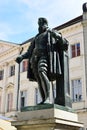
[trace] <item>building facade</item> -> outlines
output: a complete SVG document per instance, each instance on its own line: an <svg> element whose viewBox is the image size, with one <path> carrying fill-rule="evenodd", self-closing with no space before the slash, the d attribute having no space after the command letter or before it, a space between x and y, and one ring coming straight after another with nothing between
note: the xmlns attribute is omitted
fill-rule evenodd
<svg viewBox="0 0 87 130"><path fill-rule="evenodd" d="M69 41L69 67L70 85L71 94L72 104L72 108L78 113L79 121L83 122L84 124L84 130L86 130L87 128L87 15L86 2L85 7L85 11L83 8L83 14L80 16L62 25L55 28L56 29L61 32L64 37Z"/></svg>
<svg viewBox="0 0 87 130"><path fill-rule="evenodd" d="M19 45L17 44L9 43L11 42L0 41L0 113L5 116L14 118L15 117L17 112L20 111L20 108L26 106L31 106L37 104L41 99L38 90L38 86L36 82L32 82L27 79L27 59L23 60L20 66L15 62L16 57L18 56L23 46L23 51L22 53L26 52L27 49L30 44L31 39ZM55 28L53 29L55 29L62 33L63 37L65 37L69 42L69 67L70 85L70 91L72 102L72 108L78 113L79 121L80 121L84 123L84 130L87 130L87 12L86 7L82 15L62 25ZM20 86L19 88L18 90L18 86ZM54 92L55 94L55 90L54 88ZM18 105L17 103L18 100Z"/></svg>
<svg viewBox="0 0 87 130"><path fill-rule="evenodd" d="M37 95L35 98L35 91L37 94L38 90L37 87L37 83L33 82L30 82L28 78L27 80L27 60L23 60L23 61L20 65L20 80L18 75L19 71L19 66L15 61L16 58L19 54L21 50L21 47L23 47L24 48L23 53L26 51L30 43L30 42L21 46L21 45L19 45L7 42L1 41L0 42L0 111L1 115L8 116L6 117L11 117L15 116L16 112L20 110L21 107L30 105L34 105L38 102L36 102ZM18 91L18 85L20 82L20 87ZM18 103L17 105L17 101L18 99ZM19 94L19 98L18 96ZM19 80L21 81L18 81Z"/></svg>

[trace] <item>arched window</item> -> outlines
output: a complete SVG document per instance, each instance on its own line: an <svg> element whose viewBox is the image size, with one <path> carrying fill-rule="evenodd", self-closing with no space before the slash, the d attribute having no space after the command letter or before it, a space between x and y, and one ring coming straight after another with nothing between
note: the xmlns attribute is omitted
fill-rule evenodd
<svg viewBox="0 0 87 130"><path fill-rule="evenodd" d="M6 96L7 104L6 102L7 106L6 109L7 107L7 112L8 112L12 111L13 105L13 92L14 84L13 83L9 83L6 88L6 94L7 92Z"/></svg>

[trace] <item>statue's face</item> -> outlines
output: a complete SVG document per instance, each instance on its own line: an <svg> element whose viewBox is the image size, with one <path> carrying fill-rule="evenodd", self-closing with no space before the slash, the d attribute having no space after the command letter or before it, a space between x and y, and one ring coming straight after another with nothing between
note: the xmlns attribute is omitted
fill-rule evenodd
<svg viewBox="0 0 87 130"><path fill-rule="evenodd" d="M39 19L38 22L38 24L40 27L44 25L44 23L42 19Z"/></svg>
<svg viewBox="0 0 87 130"><path fill-rule="evenodd" d="M44 26L39 26L38 29L39 33L42 33L46 31L47 30L47 26L43 25Z"/></svg>
<svg viewBox="0 0 87 130"><path fill-rule="evenodd" d="M38 22L39 27L38 28L39 33L43 33L42 32L46 31L47 27L46 23L44 23L43 19L39 19Z"/></svg>

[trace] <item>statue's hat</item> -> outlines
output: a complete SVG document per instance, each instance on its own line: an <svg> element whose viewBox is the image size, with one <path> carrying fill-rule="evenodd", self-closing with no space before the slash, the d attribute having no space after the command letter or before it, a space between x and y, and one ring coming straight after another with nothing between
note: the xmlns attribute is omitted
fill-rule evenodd
<svg viewBox="0 0 87 130"><path fill-rule="evenodd" d="M40 24L40 22L41 22L48 25L48 22L46 18L41 17L39 18L38 19L38 24Z"/></svg>

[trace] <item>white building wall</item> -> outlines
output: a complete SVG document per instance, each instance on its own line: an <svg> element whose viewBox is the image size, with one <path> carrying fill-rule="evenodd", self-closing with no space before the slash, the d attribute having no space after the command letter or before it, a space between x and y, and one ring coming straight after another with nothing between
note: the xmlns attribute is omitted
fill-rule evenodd
<svg viewBox="0 0 87 130"><path fill-rule="evenodd" d="M70 58L69 62L70 82L71 94L72 96L71 80L77 79L81 78L82 80L82 99L81 101L73 102L72 103L72 107L78 114L79 121L84 123L85 130L87 127L87 17L85 16L84 15L87 15L87 11L86 14L83 14L84 19L84 21L78 23L65 28L61 30L59 30L63 35L69 42L69 60ZM71 50L70 45L72 45L76 43L80 43L80 56L72 58L71 57ZM86 21L85 19L86 17Z"/></svg>
<svg viewBox="0 0 87 130"><path fill-rule="evenodd" d="M15 115L16 115L17 109L17 94L18 82L18 78L19 66L15 61L16 57L19 55L20 47L21 46L16 45L14 46L10 44L5 42L6 46L4 47L7 48L5 52L3 54L1 49L0 52L1 50L0 59L0 70L4 69L4 76L3 80L0 80L0 89L1 103L2 101L1 106L1 112L0 110L1 115L6 115L7 117L11 117ZM30 106L35 105L35 88L37 88L37 86L38 86L36 82L32 82L27 79L27 71L23 72L20 72L20 80L19 97L18 110L20 110L20 93L21 91L25 91L26 89L27 93L27 97L26 106ZM7 94L10 94L8 93L13 93L13 99L12 110L11 112L7 112ZM13 66L11 65L15 65L15 75L11 76L9 75L10 73L10 66ZM24 48L23 53L25 53L30 43L26 43L28 44L24 44L23 47ZM0 43L0 47L1 45L3 43ZM9 50L8 48L9 45ZM4 46L4 43L3 44Z"/></svg>
<svg viewBox="0 0 87 130"><path fill-rule="evenodd" d="M70 75L69 73L70 79L70 86L71 84L71 80L76 79L77 79L81 78L82 80L82 93L83 101L86 101L86 91L85 87L86 89L85 78L85 68L84 53L84 49L83 34L83 27L81 23L81 22L77 24L75 24L73 25L68 27L61 30L59 30L63 35L69 42L69 60L70 58L69 63L69 69ZM71 50L70 46L74 44L77 44L75 43L80 43L80 56L72 58L71 57ZM86 108L86 103L85 106ZM72 89L71 90L72 92Z"/></svg>

